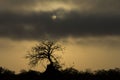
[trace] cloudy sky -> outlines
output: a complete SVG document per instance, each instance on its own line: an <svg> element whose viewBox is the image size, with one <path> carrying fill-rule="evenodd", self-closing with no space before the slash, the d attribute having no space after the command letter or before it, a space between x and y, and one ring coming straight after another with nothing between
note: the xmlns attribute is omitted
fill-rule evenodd
<svg viewBox="0 0 120 80"><path fill-rule="evenodd" d="M0 65L13 70L18 71L22 69L26 69L30 67L27 66L27 60L24 59L24 57L27 52L32 46L36 44L37 41L44 39L54 39L60 41L62 41L63 46L67 47L63 55L62 62L66 64L66 67L73 66L79 70L83 70L89 68L94 70L97 69L108 69L118 67L120 67L119 60L120 62L120 27L120 0L0 0ZM39 65L37 69L41 69Z"/></svg>

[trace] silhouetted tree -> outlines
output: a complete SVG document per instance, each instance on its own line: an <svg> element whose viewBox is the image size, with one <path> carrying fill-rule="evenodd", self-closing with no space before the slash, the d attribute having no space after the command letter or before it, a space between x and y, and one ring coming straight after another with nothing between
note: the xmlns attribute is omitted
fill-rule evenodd
<svg viewBox="0 0 120 80"><path fill-rule="evenodd" d="M56 50L57 51L61 51L62 49L61 45L60 45L56 42L54 41L49 41L47 40L39 42L36 46L32 47L31 52L30 50L26 57L27 58L28 58L30 62L28 63L32 66L35 66L43 61L45 61L45 60L49 62L49 66L48 64L47 66L48 71L49 69L56 68L56 69L60 68L60 63L59 65L58 57L54 54Z"/></svg>

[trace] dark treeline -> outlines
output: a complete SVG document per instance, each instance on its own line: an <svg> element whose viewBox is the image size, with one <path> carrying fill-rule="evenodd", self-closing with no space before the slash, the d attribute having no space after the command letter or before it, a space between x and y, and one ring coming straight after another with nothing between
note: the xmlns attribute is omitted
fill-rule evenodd
<svg viewBox="0 0 120 80"><path fill-rule="evenodd" d="M43 73L36 71L32 70L26 71L27 70L22 70L19 74L15 74L15 72L4 68L2 67L0 67L0 80L120 80L120 69L118 68L106 70L100 70L92 72L88 70L89 71L79 71L73 68L69 68L62 70L55 71L54 69L52 72L47 71L49 72L43 72Z"/></svg>

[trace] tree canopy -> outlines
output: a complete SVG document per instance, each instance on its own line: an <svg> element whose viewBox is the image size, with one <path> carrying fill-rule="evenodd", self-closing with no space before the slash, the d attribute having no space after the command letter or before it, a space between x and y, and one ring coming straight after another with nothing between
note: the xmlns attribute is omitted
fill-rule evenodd
<svg viewBox="0 0 120 80"><path fill-rule="evenodd" d="M44 61L50 62L49 63L49 65L51 65L57 68L61 67L60 66L59 61L58 62L59 57L55 54L58 54L54 52L63 50L60 44L57 43L59 42L47 40L43 40L45 41L40 41L36 46L32 47L31 51L29 51L29 52L26 56L27 59L28 57L29 61L29 65L33 66L37 66L36 65L43 62Z"/></svg>

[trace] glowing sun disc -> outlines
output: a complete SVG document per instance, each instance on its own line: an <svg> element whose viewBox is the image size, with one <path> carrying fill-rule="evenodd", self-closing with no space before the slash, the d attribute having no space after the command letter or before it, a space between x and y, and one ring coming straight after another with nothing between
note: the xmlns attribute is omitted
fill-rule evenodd
<svg viewBox="0 0 120 80"><path fill-rule="evenodd" d="M52 17L53 20L57 19L57 17L58 16L54 15Z"/></svg>

